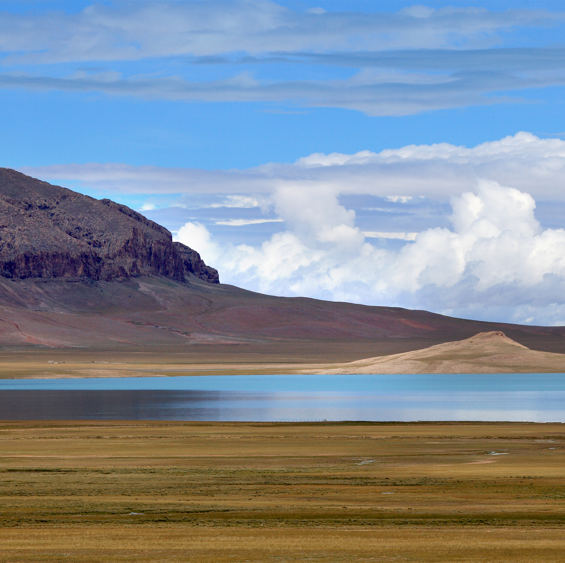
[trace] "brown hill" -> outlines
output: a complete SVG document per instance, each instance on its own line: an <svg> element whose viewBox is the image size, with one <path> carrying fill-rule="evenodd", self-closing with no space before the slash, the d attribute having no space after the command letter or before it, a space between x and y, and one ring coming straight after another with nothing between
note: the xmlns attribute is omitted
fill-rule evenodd
<svg viewBox="0 0 565 563"><path fill-rule="evenodd" d="M109 360L148 361L153 363L208 364L221 371L219 364L241 364L262 366L257 368L284 371L310 363L334 363L419 350L437 344L468 338L480 332L502 330L516 341L533 349L558 352L565 352L565 330L561 328L528 327L462 320L421 311L320 301L302 298L280 298L253 293L223 284L211 284L195 279L189 285L157 276L134 278L123 281L88 281L78 278L60 280L13 280L0 278L0 345L9 355L21 350L58 360L73 357Z"/></svg>
<svg viewBox="0 0 565 563"><path fill-rule="evenodd" d="M444 343L420 350L381 357L369 358L344 364L331 366L305 371L304 373L359 374L453 373L496 373L519 372L525 373L548 372L565 372L565 354L531 350L525 346L507 337L502 331L480 332L472 337L461 341Z"/></svg>

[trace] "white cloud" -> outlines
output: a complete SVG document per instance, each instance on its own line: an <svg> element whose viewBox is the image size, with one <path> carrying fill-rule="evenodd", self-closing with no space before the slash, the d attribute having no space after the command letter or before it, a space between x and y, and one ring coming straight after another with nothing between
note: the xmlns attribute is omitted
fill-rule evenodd
<svg viewBox="0 0 565 563"><path fill-rule="evenodd" d="M475 105L488 105L513 102L507 95L496 96L496 92L561 85L565 83L565 74L561 73L533 78L488 72L467 76L461 73L448 76L406 74L401 77L379 76L379 73L362 72L351 78L335 80L296 80L272 82L255 80L249 73L242 73L227 79L208 81L192 81L179 76L133 76L108 79L97 74L66 77L57 77L17 73L0 73L0 88L22 88L41 91L59 90L73 92L98 92L114 96L131 96L145 99L190 102L272 102L289 103L304 107L336 107L359 111L372 116L395 116L416 114L421 112Z"/></svg>
<svg viewBox="0 0 565 563"><path fill-rule="evenodd" d="M540 323L559 320L552 317L565 313L565 229L542 229L534 216L535 202L529 194L489 181L480 181L474 192L466 192L452 199L452 229L439 228L427 229L397 251L385 250L367 242L364 235L355 225L355 214L338 203L336 195L326 191L304 191L282 188L275 193L276 209L290 229L274 235L257 248L244 245L216 246L213 265L221 270L223 281L267 293L294 296L302 295L366 303L408 306L486 318L493 309L499 317L524 323L526 319ZM205 249L212 243L204 227L200 227ZM179 231L179 239L190 245L192 241Z"/></svg>
<svg viewBox="0 0 565 563"><path fill-rule="evenodd" d="M407 7L400 10L400 13L417 18L428 18L435 13L434 9L426 6L420 5L416 5Z"/></svg>
<svg viewBox="0 0 565 563"><path fill-rule="evenodd" d="M306 10L306 13L319 15L327 13L328 12L324 9L320 7L313 7L315 8L310 8Z"/></svg>
<svg viewBox="0 0 565 563"><path fill-rule="evenodd" d="M403 203L407 203L409 201L413 199L413 197L411 196L404 196L396 195L394 196L387 196L386 195L385 200L395 203L399 202Z"/></svg>
<svg viewBox="0 0 565 563"><path fill-rule="evenodd" d="M57 90L73 92L98 92L113 96L131 96L144 99L190 102L230 102L287 103L302 107L336 107L359 111L371 116L401 116L436 110L469 106L521 102L516 98L510 98L506 92L528 89L536 89L565 84L565 64L558 72L514 73L486 69L471 72L459 71L445 74L428 73L385 72L373 69L363 70L350 78L326 80L259 80L247 71L228 78L204 81L189 80L179 75L164 76L144 75L123 76L119 73L80 73L65 77L13 72L0 74L0 87L43 91Z"/></svg>
<svg viewBox="0 0 565 563"><path fill-rule="evenodd" d="M155 210L157 208L155 204L150 202L145 202L139 210L140 212L149 211Z"/></svg>
<svg viewBox="0 0 565 563"><path fill-rule="evenodd" d="M363 235L367 238L378 238L398 240L413 241L415 240L418 234L417 232L390 232L368 231L363 231Z"/></svg>
<svg viewBox="0 0 565 563"><path fill-rule="evenodd" d="M565 319L565 230L542 228L534 214L536 201L553 202L565 200L565 142L558 139L541 139L527 132L469 148L445 144L401 147L376 153L365 151L355 154L315 154L291 164L268 164L248 170L212 171L142 167L109 164L67 165L22 170L43 179L64 178L106 191L153 194L150 201L157 201L157 193L225 194L222 207L251 208L267 204L284 229L256 246L234 243L220 245L202 224L189 222L177 232L177 238L199 251L207 262L219 269L223 281L254 290L281 295L303 295L348 301L429 309L455 315L549 324ZM340 203L341 195L367 194L384 198L398 211L405 209L414 214L419 207L410 198L421 196L452 204L451 228L421 228L419 233L387 227L365 222L360 230L355 212ZM240 217L235 222L249 224L250 218Z"/></svg>
<svg viewBox="0 0 565 563"><path fill-rule="evenodd" d="M461 7L434 9L418 6L403 9L396 13L310 10L302 13L266 0L208 0L175 2L152 1L94 4L77 13L66 14L60 11L30 11L20 14L0 12L0 50L10 54L3 63L46 63L76 61L107 61L179 56L210 56L243 52L252 54L301 51L321 52L331 50L355 51L400 48L435 48L449 46L485 46L497 41L497 33L517 27L547 27L563 22L564 13L539 10L521 10L491 11L484 9Z"/></svg>
<svg viewBox="0 0 565 563"><path fill-rule="evenodd" d="M475 105L522 102L508 92L565 84L564 48L556 47L500 48L499 33L521 28L561 26L565 21L565 12L534 10L493 11L463 7L434 9L418 5L391 12L326 11L316 8L300 12L267 0L212 0L177 2L149 1L94 4L77 13L47 11L18 14L0 11L0 65L12 71L0 73L0 87L41 91L98 92L112 96L129 96L150 100L194 102L248 102L285 104L285 108L262 107L267 112L290 112L302 107L335 107L360 111L372 116L394 116ZM251 66L258 71L271 63L318 66L329 79L303 79L304 72L278 81L272 71L263 79L248 70L233 73L236 64ZM95 62L116 68L80 69L81 63ZM356 75L345 78L336 67L359 69ZM135 70L139 65L114 62L145 60L142 74ZM76 67L65 75L62 68ZM206 64L207 72L199 73Z"/></svg>
<svg viewBox="0 0 565 563"><path fill-rule="evenodd" d="M205 262L212 264L218 261L221 254L221 250L218 245L211 240L211 235L204 225L198 223L188 222L175 233L174 239L183 243L195 250L199 253Z"/></svg>
<svg viewBox="0 0 565 563"><path fill-rule="evenodd" d="M210 205L211 208L219 208L223 207L230 208L249 208L264 207L266 204L264 198L260 198L240 195L231 195L225 197L223 201L219 203L215 203Z"/></svg>
<svg viewBox="0 0 565 563"><path fill-rule="evenodd" d="M388 69L400 76L400 71L421 72L446 72L455 69L459 71L474 72L487 70L510 73L536 71L536 73L562 70L564 66L563 58L565 50L563 47L554 45L550 47L498 47L489 49L414 49L350 52L310 53L311 52L296 53L292 56L280 57L279 62L310 64L320 64L362 69ZM244 61L259 64L272 62L268 57L251 59L247 56Z"/></svg>
<svg viewBox="0 0 565 563"><path fill-rule="evenodd" d="M279 223L284 221L281 219L231 219L229 220L215 221L215 225L236 226L245 226L258 224L269 223Z"/></svg>
<svg viewBox="0 0 565 563"><path fill-rule="evenodd" d="M565 141L558 139L541 139L530 133L522 132L497 141L487 142L471 148L443 143L431 145L412 145L380 152L362 151L355 154L314 154L298 160L295 164L268 164L245 170L213 171L118 164L70 164L39 167L21 167L20 171L47 181L62 182L78 182L86 188L108 192L159 194L230 194L227 205L241 203L240 196L259 200L261 195L267 197L276 190L285 187L306 191L327 190L334 194L366 194L389 198L425 197L445 201L451 197L474 189L478 178L489 179L531 194L536 200L565 201L565 190L560 188L565 185ZM244 205L251 204L251 200L243 200Z"/></svg>
<svg viewBox="0 0 565 563"><path fill-rule="evenodd" d="M221 194L232 193L266 192L265 187L259 186L256 181L250 185L247 174L236 171L210 171L199 169L173 168L165 168L154 166L134 166L125 164L103 163L50 165L41 167L22 167L17 169L24 173L48 181L59 182L76 181L91 189L107 192L158 194L172 194L217 193Z"/></svg>

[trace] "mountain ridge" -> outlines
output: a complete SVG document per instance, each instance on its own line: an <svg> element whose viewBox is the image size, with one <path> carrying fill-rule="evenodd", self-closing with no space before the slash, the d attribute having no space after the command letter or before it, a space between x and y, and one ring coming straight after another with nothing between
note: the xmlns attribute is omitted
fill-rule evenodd
<svg viewBox="0 0 565 563"><path fill-rule="evenodd" d="M107 199L99 200L30 177L10 169L0 168L0 277L21 279L38 278L48 279L82 277L95 281L109 281L149 275L163 276L181 282L188 282L192 275L212 284L220 282L218 272L204 263L198 252L179 242L174 242L168 230L126 206Z"/></svg>

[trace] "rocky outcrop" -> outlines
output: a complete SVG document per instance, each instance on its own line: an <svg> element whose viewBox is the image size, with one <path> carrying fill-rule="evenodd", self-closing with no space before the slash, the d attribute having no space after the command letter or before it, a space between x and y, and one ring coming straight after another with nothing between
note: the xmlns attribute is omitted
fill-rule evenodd
<svg viewBox="0 0 565 563"><path fill-rule="evenodd" d="M210 283L219 283L219 275L217 270L206 265L201 258L199 253L185 245L179 242L174 242L174 247L179 253L183 262L183 265L186 271L201 279Z"/></svg>
<svg viewBox="0 0 565 563"><path fill-rule="evenodd" d="M8 278L53 278L78 277L108 281L148 275L161 276L184 282L194 276L210 283L219 283L218 272L203 262L197 252L182 244L173 242L171 232L131 209L107 199L99 200L34 179L10 169L0 168L0 276Z"/></svg>

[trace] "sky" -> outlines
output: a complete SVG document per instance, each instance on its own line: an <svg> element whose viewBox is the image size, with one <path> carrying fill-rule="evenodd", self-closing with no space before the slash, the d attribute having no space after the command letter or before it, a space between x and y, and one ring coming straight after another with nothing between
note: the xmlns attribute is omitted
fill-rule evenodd
<svg viewBox="0 0 565 563"><path fill-rule="evenodd" d="M168 228L176 239L199 251L206 262L219 270L221 281L263 293L422 309L464 318L565 326L565 3L551 0L430 1L420 4L402 0L294 0L166 1L0 0L0 165L97 198L108 197L133 208Z"/></svg>

